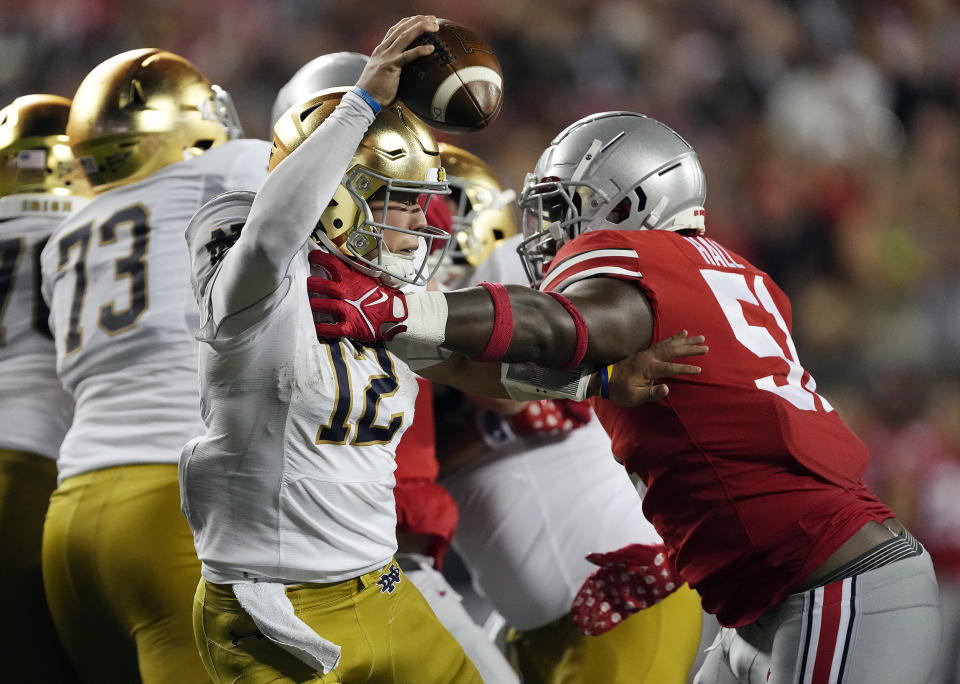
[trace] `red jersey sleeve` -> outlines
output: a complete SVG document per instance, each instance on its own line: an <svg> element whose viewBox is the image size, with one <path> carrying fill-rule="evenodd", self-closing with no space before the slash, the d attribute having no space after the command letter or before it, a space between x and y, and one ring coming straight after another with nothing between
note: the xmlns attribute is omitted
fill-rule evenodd
<svg viewBox="0 0 960 684"><path fill-rule="evenodd" d="M644 278L639 266L638 254L624 237L628 234L622 231L601 230L588 232L565 244L555 257L540 287L541 291L553 291L560 292L570 285L586 278L597 276L611 277L628 280L638 280Z"/></svg>

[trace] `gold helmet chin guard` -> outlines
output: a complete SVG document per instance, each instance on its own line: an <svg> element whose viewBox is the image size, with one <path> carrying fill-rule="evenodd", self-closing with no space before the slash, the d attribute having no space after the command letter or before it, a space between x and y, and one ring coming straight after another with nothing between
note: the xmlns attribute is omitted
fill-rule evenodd
<svg viewBox="0 0 960 684"><path fill-rule="evenodd" d="M74 97L67 126L67 132L74 155L96 193L141 180L168 165L197 156L213 146L243 135L238 116L228 93L213 84L189 61L168 51L148 48L128 51L108 59L93 69L81 83Z"/></svg>
<svg viewBox="0 0 960 684"><path fill-rule="evenodd" d="M448 253L454 265L463 264L475 267L487 260L495 248L505 239L520 232L519 224L514 209L516 194L513 190L505 189L488 164L471 152L447 143L439 143L440 154L458 209L453 213L454 243Z"/></svg>
<svg viewBox="0 0 960 684"><path fill-rule="evenodd" d="M20 96L0 111L0 196L23 193L37 193L67 196L86 196L91 193L85 179L78 169L68 143L66 128L71 102L63 97L46 94Z"/></svg>
<svg viewBox="0 0 960 684"><path fill-rule="evenodd" d="M382 109L365 134L327 208L322 214L314 232L314 239L332 253L344 256L359 270L391 284L423 285L434 275L427 258L434 247L446 249L451 234L439 228L427 225L424 229L406 229L387 223L388 203L395 194L438 195L448 194L449 190L436 141L429 127L401 103L397 102ZM318 92L287 110L276 122L269 166L271 172L321 125L333 111L349 88L333 88ZM412 260L391 253L382 239L386 229L417 236L421 246ZM383 209L374 214L369 201L383 199Z"/></svg>

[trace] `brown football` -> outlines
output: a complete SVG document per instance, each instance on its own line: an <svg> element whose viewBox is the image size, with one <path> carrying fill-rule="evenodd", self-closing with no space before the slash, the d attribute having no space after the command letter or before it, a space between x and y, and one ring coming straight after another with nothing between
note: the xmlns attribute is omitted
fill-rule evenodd
<svg viewBox="0 0 960 684"><path fill-rule="evenodd" d="M434 52L405 66L401 73L398 97L415 113L432 126L443 131L459 133L479 130L489 124L499 113L502 103L502 71L498 60L489 44L469 29L445 19L440 19L438 32L421 34L411 45L431 43L435 46Z"/></svg>

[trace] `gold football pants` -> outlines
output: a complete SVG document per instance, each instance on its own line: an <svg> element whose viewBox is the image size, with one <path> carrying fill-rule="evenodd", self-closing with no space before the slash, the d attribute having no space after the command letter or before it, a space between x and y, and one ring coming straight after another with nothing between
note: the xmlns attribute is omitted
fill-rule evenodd
<svg viewBox="0 0 960 684"><path fill-rule="evenodd" d="M387 572L385 568L349 580L330 584L300 584L287 587L286 592L298 617L324 638L342 647L340 664L325 677L262 635L235 597L231 587L201 580L197 588L194 606L194 629L201 656L214 681L242 684L289 683L331 684L335 682L374 684L482 684L479 674L460 646L438 620L418 590L401 572L392 592L377 582Z"/></svg>
<svg viewBox="0 0 960 684"><path fill-rule="evenodd" d="M76 681L51 619L43 587L41 567L41 542L44 516L47 510L51 494L56 487L57 472L55 462L39 455L0 449L0 613L4 622L3 637L0 641L0 657L4 681L19 682L46 682L55 683Z"/></svg>
<svg viewBox="0 0 960 684"><path fill-rule="evenodd" d="M192 595L201 571L189 528L181 513L176 464L152 464L108 468L67 478L53 494L43 533L43 574L50 607L58 631L75 668L84 681L100 684L139 682L146 684L190 684L209 681L193 641L191 618Z"/></svg>
<svg viewBox="0 0 960 684"><path fill-rule="evenodd" d="M579 633L573 620L569 615L542 627L524 632L510 630L507 637L509 658L520 673L525 684L684 684L697 654L702 618L699 595L684 585L667 598L654 606L635 613L613 629L600 636L584 636Z"/></svg>

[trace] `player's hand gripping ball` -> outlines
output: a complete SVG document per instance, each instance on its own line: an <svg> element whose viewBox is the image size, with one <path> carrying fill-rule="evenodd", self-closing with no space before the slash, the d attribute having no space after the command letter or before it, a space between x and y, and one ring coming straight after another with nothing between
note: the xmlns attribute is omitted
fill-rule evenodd
<svg viewBox="0 0 960 684"><path fill-rule="evenodd" d="M471 30L445 19L439 19L439 30L434 33L423 33L412 45L431 43L435 46L434 52L411 62L401 72L398 96L407 107L433 127L447 132L460 133L479 130L493 121L501 110L503 78L500 64L491 47Z"/></svg>

